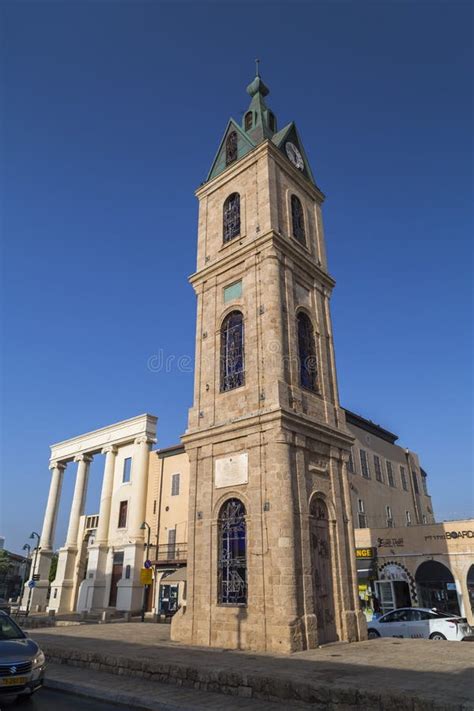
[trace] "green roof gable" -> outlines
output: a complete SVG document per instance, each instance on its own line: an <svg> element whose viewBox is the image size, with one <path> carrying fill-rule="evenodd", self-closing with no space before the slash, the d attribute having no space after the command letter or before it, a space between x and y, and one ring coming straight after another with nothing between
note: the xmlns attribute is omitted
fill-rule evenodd
<svg viewBox="0 0 474 711"><path fill-rule="evenodd" d="M229 164L232 165L252 150L259 144L266 140L271 140L287 158L285 146L288 141L292 142L299 150L304 160L304 169L302 173L308 179L315 183L308 160L294 122L291 122L281 130L277 132L277 124L275 116L265 103L265 98L269 93L269 89L264 83L259 74L257 61L257 68L256 77L247 88L247 92L251 97L251 102L242 119L242 125L238 124L232 117L229 121L206 180L210 180L223 172L228 166L226 158L226 143L230 133L235 132L237 141L237 149L235 159Z"/></svg>
<svg viewBox="0 0 474 711"><path fill-rule="evenodd" d="M227 167L226 160L226 142L229 135L234 130L237 135L237 161L254 148L255 144L241 128L235 120L231 118L228 123L212 165L206 180L210 180L224 171Z"/></svg>

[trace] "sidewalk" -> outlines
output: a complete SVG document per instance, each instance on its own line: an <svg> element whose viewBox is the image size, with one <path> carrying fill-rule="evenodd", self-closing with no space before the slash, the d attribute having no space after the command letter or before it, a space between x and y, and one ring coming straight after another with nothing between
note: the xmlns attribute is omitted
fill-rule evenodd
<svg viewBox="0 0 474 711"><path fill-rule="evenodd" d="M409 709L413 711L474 711L472 663L474 650L474 643L436 642L425 640L382 639L354 644L337 644L288 656L281 655L183 646L169 641L169 625L124 623L113 625L96 625L45 629L31 634L44 650L50 662L87 668L99 672L107 672L134 679L143 679L197 690L278 702L288 708L293 708L295 702L311 704L313 708L346 710L359 708L365 711L392 711L396 709ZM227 706L230 699L218 696L221 706Z"/></svg>

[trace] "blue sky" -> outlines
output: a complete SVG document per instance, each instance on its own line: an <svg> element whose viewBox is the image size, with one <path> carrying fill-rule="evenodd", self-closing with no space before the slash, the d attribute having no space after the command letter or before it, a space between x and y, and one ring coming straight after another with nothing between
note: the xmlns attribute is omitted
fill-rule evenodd
<svg viewBox="0 0 474 711"><path fill-rule="evenodd" d="M472 4L468 2L354 2L309 3L3 2L0 9L4 35L2 102L5 109L2 127L3 341L2 503L0 529L8 548L19 551L33 528L40 532L49 483L49 444L146 411L158 415L159 447L175 443L184 429L192 395L192 373L149 369L149 361L155 354L194 356L195 300L187 279L195 267L197 204L192 192L205 178L229 116L239 119L249 103L244 89L253 76L255 56L261 57L261 73L271 90L268 100L280 123L296 120L317 181L327 196L324 212L330 271L337 281L332 304L341 403L399 434L401 443L417 451L426 470L438 518L472 515L472 292L470 287L472 218L472 95ZM73 483L73 468L68 467L55 543L62 544ZM97 512L101 460L92 467L87 509Z"/></svg>

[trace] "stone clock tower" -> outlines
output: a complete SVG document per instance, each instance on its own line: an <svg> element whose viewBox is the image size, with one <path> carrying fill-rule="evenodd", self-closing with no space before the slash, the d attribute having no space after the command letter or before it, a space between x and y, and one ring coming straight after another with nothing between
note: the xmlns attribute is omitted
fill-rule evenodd
<svg viewBox="0 0 474 711"><path fill-rule="evenodd" d="M264 100L269 91L258 74L247 90L252 99L241 124L230 119L207 180L198 190L199 210L197 270L190 280L197 297L196 351L194 401L183 441L190 460L190 471L187 604L172 619L172 639L198 645L291 652L336 640L357 640L365 635L365 623L358 607L351 512L346 465L352 440L339 404L329 301L334 282L327 270L321 210L324 196L316 185L299 134L293 121L281 129Z"/></svg>

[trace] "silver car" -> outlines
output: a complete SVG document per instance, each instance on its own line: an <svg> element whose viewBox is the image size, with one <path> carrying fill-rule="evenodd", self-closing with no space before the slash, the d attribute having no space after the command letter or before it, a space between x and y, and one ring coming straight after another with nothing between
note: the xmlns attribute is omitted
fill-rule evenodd
<svg viewBox="0 0 474 711"><path fill-rule="evenodd" d="M436 640L443 640L460 641L472 638L474 631L467 622L465 618L440 612L436 609L422 608L401 608L391 611L368 623L368 639L374 639L380 637L421 638Z"/></svg>
<svg viewBox="0 0 474 711"><path fill-rule="evenodd" d="M0 696L11 695L30 695L42 687L45 671L45 657L38 644L28 637L5 612L0 611Z"/></svg>

